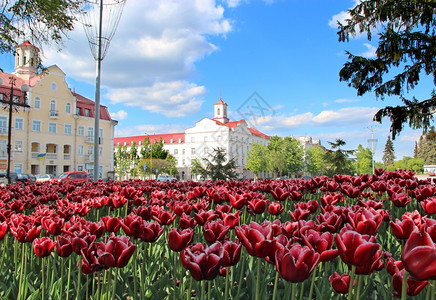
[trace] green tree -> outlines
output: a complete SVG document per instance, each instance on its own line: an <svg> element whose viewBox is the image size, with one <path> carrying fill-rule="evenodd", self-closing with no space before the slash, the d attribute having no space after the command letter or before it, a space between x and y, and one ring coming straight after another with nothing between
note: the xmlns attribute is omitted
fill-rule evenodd
<svg viewBox="0 0 436 300"><path fill-rule="evenodd" d="M304 153L301 145L299 141L291 137L287 137L283 138L276 136L272 136L268 145L267 160L266 166L268 171L274 174L274 178L277 174L282 175L289 175L298 172L302 170L304 165L304 158L303 160Z"/></svg>
<svg viewBox="0 0 436 300"><path fill-rule="evenodd" d="M398 96L403 104L396 106L388 106L379 110L374 117L375 121L381 123L384 117L390 118L391 124L390 130L394 139L400 133L404 125L408 123L411 128L423 128L425 133L433 120L433 111L436 107L436 98L434 92L429 90L429 98L420 100L415 98L407 99L403 96L419 83L422 75L432 77L433 82L436 82L436 66L435 62L436 52L435 42L436 6L434 1L386 0L367 0L361 1L352 9L348 11L350 16L343 24L339 23L339 29L338 34L340 43L346 41L360 33L366 33L368 40L372 39L373 31L378 31L378 45L375 58L368 58L354 55L347 51L348 60L340 71L340 80L348 82L348 85L356 89L359 96L369 92L374 92L377 97L383 100L385 96Z"/></svg>
<svg viewBox="0 0 436 300"><path fill-rule="evenodd" d="M129 167L129 159L126 146L119 144L118 145L114 154L114 168L116 173L121 180L125 174Z"/></svg>
<svg viewBox="0 0 436 300"><path fill-rule="evenodd" d="M232 158L227 161L225 149L219 147L213 149L213 153L209 155L210 159L208 158L203 158L203 163L199 162L199 160L193 159L191 162L191 170L194 169L194 174L200 174L204 179L209 178L214 181L219 180L232 180L237 178L236 167L236 162L234 158Z"/></svg>
<svg viewBox="0 0 436 300"><path fill-rule="evenodd" d="M382 161L385 168L390 165L393 165L395 160L394 147L393 143L390 137L391 136L388 136L383 153Z"/></svg>
<svg viewBox="0 0 436 300"><path fill-rule="evenodd" d="M358 174L372 174L372 153L370 149L366 147L366 148L359 144L355 152L356 159L357 169Z"/></svg>
<svg viewBox="0 0 436 300"><path fill-rule="evenodd" d="M204 180L206 179L208 175L207 172L206 168L202 165L201 161L199 158L195 158L191 160L191 164L190 169L192 174L196 175L200 175L201 179Z"/></svg>
<svg viewBox="0 0 436 300"><path fill-rule="evenodd" d="M14 0L2 0L0 7L0 25L0 53L13 52L16 45L20 44L24 38L31 41L37 47L42 48L42 44L49 44L53 42L59 46L61 45L62 39L68 32L73 30L76 21L83 6L84 0L65 0L61 1L57 0L22 0L18 1Z"/></svg>
<svg viewBox="0 0 436 300"><path fill-rule="evenodd" d="M424 164L429 165L431 165L436 164L436 133L435 128L433 125L428 132L427 133L427 134L421 136L418 145L417 158L418 158L422 159Z"/></svg>
<svg viewBox="0 0 436 300"><path fill-rule="evenodd" d="M422 159L418 158L413 158L406 156L399 160L394 162L394 168L389 167L388 170L398 170L396 169L412 170L418 172L423 172L423 168L424 164Z"/></svg>
<svg viewBox="0 0 436 300"><path fill-rule="evenodd" d="M315 176L319 176L325 174L326 174L326 167L327 167L325 159L325 150L321 147L317 145L312 147L311 147L306 150L306 167L308 172Z"/></svg>
<svg viewBox="0 0 436 300"><path fill-rule="evenodd" d="M327 142L331 145L331 149L327 151L325 157L328 164L330 168L329 167L327 175L332 176L335 174L354 174L353 169L354 170L352 162L349 157L355 151L351 150L345 150L340 148L346 145L345 141L341 139L336 139L335 142Z"/></svg>
<svg viewBox="0 0 436 300"><path fill-rule="evenodd" d="M135 141L133 141L130 148L129 154L130 164L129 163L130 171L130 175L134 178L135 178L138 172L138 158L139 160L138 153L138 149Z"/></svg>
<svg viewBox="0 0 436 300"><path fill-rule="evenodd" d="M248 151L247 158L247 162L245 165L245 167L254 173L256 179L258 178L258 174L262 172L267 170L267 155L268 149L267 147L257 143L253 143L255 144L252 144L252 148Z"/></svg>
<svg viewBox="0 0 436 300"><path fill-rule="evenodd" d="M143 141L140 152L141 158L145 158L150 157L151 153L149 146L150 145L150 141L148 137L146 137Z"/></svg>

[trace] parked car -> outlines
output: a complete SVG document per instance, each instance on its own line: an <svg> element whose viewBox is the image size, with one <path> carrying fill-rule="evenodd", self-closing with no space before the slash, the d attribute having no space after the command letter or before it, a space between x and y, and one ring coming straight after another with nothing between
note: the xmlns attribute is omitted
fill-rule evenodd
<svg viewBox="0 0 436 300"><path fill-rule="evenodd" d="M177 182L177 178L174 177L166 174L160 174L162 175L158 175L158 177L156 181L159 182L170 182L176 180Z"/></svg>
<svg viewBox="0 0 436 300"><path fill-rule="evenodd" d="M63 182L82 183L87 182L90 180L87 172L79 171L72 171L70 172L64 172L62 173L57 177L53 179L52 178L52 182Z"/></svg>
<svg viewBox="0 0 436 300"><path fill-rule="evenodd" d="M18 182L25 183L30 183L32 184L36 182L36 176L32 174L18 174L17 179Z"/></svg>
<svg viewBox="0 0 436 300"><path fill-rule="evenodd" d="M4 185L8 184L8 180L6 176L6 172L0 172L0 185L2 186L6 186ZM18 178L18 174L15 172L10 172L11 184L12 184L16 183Z"/></svg>
<svg viewBox="0 0 436 300"><path fill-rule="evenodd" d="M37 175L36 176L36 182L41 182L50 181L51 179L55 178L55 176L51 174L39 174Z"/></svg>

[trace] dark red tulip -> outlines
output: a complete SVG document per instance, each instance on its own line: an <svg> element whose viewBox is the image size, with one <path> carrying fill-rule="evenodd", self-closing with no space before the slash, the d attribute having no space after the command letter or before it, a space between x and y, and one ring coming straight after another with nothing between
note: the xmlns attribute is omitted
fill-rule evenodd
<svg viewBox="0 0 436 300"><path fill-rule="evenodd" d="M135 238L139 238L139 237L141 233L141 229L143 222L142 218L132 213L128 215L123 219L122 219L120 223L121 227L127 236Z"/></svg>
<svg viewBox="0 0 436 300"><path fill-rule="evenodd" d="M404 269L404 267L401 260L400 261L396 261L393 257L388 257L386 260L386 269L389 274L393 276L396 273Z"/></svg>
<svg viewBox="0 0 436 300"><path fill-rule="evenodd" d="M411 199L407 194L403 193L393 193L391 197L390 196L391 200L396 207L405 207L411 200Z"/></svg>
<svg viewBox="0 0 436 300"><path fill-rule="evenodd" d="M239 227L235 228L237 236L247 250L250 255L262 258L268 256L272 255L271 251L273 251L275 241L273 238L273 232L271 224L262 225L252 221L249 225L243 224Z"/></svg>
<svg viewBox="0 0 436 300"><path fill-rule="evenodd" d="M363 275L367 275L371 274L375 271L379 271L383 269L384 267L384 263L382 259L383 251L379 249L375 252L373 256L368 259L364 264L356 267L356 274Z"/></svg>
<svg viewBox="0 0 436 300"><path fill-rule="evenodd" d="M4 237L8 229L8 224L5 222L0 222L0 241L3 240Z"/></svg>
<svg viewBox="0 0 436 300"><path fill-rule="evenodd" d="M330 281L333 288L336 293L347 294L349 290L349 287L351 278L348 274L344 274L340 275L336 272L334 274L329 277L329 282ZM356 283L356 280L354 280L353 285L353 287Z"/></svg>
<svg viewBox="0 0 436 300"><path fill-rule="evenodd" d="M106 231L115 233L118 232L118 231L121 226L121 219L122 218L118 217L105 216L100 219L103 221L104 225Z"/></svg>
<svg viewBox="0 0 436 300"><path fill-rule="evenodd" d="M34 239L33 243L33 247L35 255L40 258L45 257L50 255L54 248L56 244L56 243L52 241L49 237L41 237L43 238L38 238Z"/></svg>
<svg viewBox="0 0 436 300"><path fill-rule="evenodd" d="M431 215L436 214L436 197L430 197L432 198L428 198L421 202L420 201L421 206L426 214Z"/></svg>
<svg viewBox="0 0 436 300"><path fill-rule="evenodd" d="M317 222L321 227L321 231L327 231L333 233L337 232L342 226L343 224L343 216L330 212L326 212L322 214L320 214L315 217Z"/></svg>
<svg viewBox="0 0 436 300"><path fill-rule="evenodd" d="M163 233L164 227L159 224L155 222L149 222L143 221L143 223L141 229L141 234L139 235L139 239L143 240L141 241L152 243L156 241L161 235Z"/></svg>
<svg viewBox="0 0 436 300"><path fill-rule="evenodd" d="M96 243L97 247L96 252L98 256L98 262L106 268L116 267L121 268L125 267L136 249L136 245L132 244L127 236L116 236L112 235L106 243Z"/></svg>
<svg viewBox="0 0 436 300"><path fill-rule="evenodd" d="M223 257L222 266L225 267L236 265L239 261L242 247L242 243L241 245L237 239L236 242L226 240L222 243L223 249Z"/></svg>
<svg viewBox="0 0 436 300"><path fill-rule="evenodd" d="M179 227L182 229L190 228L194 228L196 225L197 224L194 218L191 217L185 213L182 213L182 214L179 220Z"/></svg>
<svg viewBox="0 0 436 300"><path fill-rule="evenodd" d="M177 216L181 216L184 213L188 215L190 214L192 210L192 206L189 203L185 202L179 201L174 203L172 210Z"/></svg>
<svg viewBox="0 0 436 300"><path fill-rule="evenodd" d="M72 254L73 250L72 246L71 237L69 236L65 236L60 235L56 236L56 252L58 256L63 257L67 257Z"/></svg>
<svg viewBox="0 0 436 300"><path fill-rule="evenodd" d="M412 276L407 276L407 295L410 296L415 296L419 294L427 285L429 281L417 281L410 277ZM395 290L394 297L401 297L402 289L402 285L404 272L405 270L403 269L393 275L392 283Z"/></svg>
<svg viewBox="0 0 436 300"><path fill-rule="evenodd" d="M159 210L157 216L153 216L153 219L157 221L159 224L164 225L170 225L175 220L176 216L176 215L168 211L164 210Z"/></svg>
<svg viewBox="0 0 436 300"><path fill-rule="evenodd" d="M233 195L229 194L230 203L232 207L236 209L240 209L244 206L245 206L248 200L246 196L245 198L245 195L235 194Z"/></svg>
<svg viewBox="0 0 436 300"><path fill-rule="evenodd" d="M283 212L284 208L282 204L279 202L271 202L268 207L268 212L272 215L279 215Z"/></svg>
<svg viewBox="0 0 436 300"><path fill-rule="evenodd" d="M375 235L381 224L383 220L383 216L377 213L373 210L367 209L361 209L356 212L349 212L348 216L349 222L350 220L351 229L361 234L371 235Z"/></svg>
<svg viewBox="0 0 436 300"><path fill-rule="evenodd" d="M306 245L312 248L318 253L320 254L320 261L323 262L329 261L335 258L339 255L339 251L331 249L333 245L334 239L333 235L329 232L320 233L312 229L305 231L301 236L303 240Z"/></svg>
<svg viewBox="0 0 436 300"><path fill-rule="evenodd" d="M279 187L274 188L276 189L271 190L271 194L274 198L275 200L280 201L285 201L290 195L290 193L283 189Z"/></svg>
<svg viewBox="0 0 436 300"><path fill-rule="evenodd" d="M211 244L215 243L217 241L222 241L225 237L230 228L229 226L225 226L224 222L220 219L216 220L218 221L209 221L204 224L203 229L203 235L205 239L206 243Z"/></svg>
<svg viewBox="0 0 436 300"><path fill-rule="evenodd" d="M289 212L289 213L291 217L294 221L305 220L309 217L310 213L310 211L306 209L295 209L294 212L290 211Z"/></svg>
<svg viewBox="0 0 436 300"><path fill-rule="evenodd" d="M412 232L403 249L401 259L406 270L411 274L413 278L420 281L436 279L436 246L428 233L421 229L421 232L417 231Z"/></svg>
<svg viewBox="0 0 436 300"><path fill-rule="evenodd" d="M82 249L88 248L93 244L96 239L96 235L91 235L88 233L84 231L83 231L79 233L75 233L71 240L72 246L73 251L77 254L81 254Z"/></svg>
<svg viewBox="0 0 436 300"><path fill-rule="evenodd" d="M339 254L343 262L350 265L361 266L365 265L375 254L379 250L380 244L374 243L375 239L375 236L362 235L354 231L343 228L339 234L336 234L335 239L336 244L339 251Z"/></svg>
<svg viewBox="0 0 436 300"><path fill-rule="evenodd" d="M390 221L390 227L393 234L397 239L402 240L407 240L412 232L417 229L418 229L414 222L410 219L409 218L405 218L401 221L400 222L397 218L394 222Z"/></svg>
<svg viewBox="0 0 436 300"><path fill-rule="evenodd" d="M237 211L236 213L224 213L222 214L222 218L224 222L225 225L230 227L232 229L239 225L241 211Z"/></svg>
<svg viewBox="0 0 436 300"><path fill-rule="evenodd" d="M218 242L207 248L200 243L201 247L197 244L191 247L188 247L183 250L181 257L184 266L189 270L191 275L194 279L198 281L203 280L213 280L219 273L220 268L222 267L223 255L223 251L222 244Z"/></svg>
<svg viewBox="0 0 436 300"><path fill-rule="evenodd" d="M262 199L255 198L250 201L247 202L248 206L254 214L262 214L266 209L268 203L266 200Z"/></svg>
<svg viewBox="0 0 436 300"><path fill-rule="evenodd" d="M55 236L61 234L63 225L65 220L56 216L49 216L47 217L43 217L41 220L41 224L44 229L46 229L48 233Z"/></svg>
<svg viewBox="0 0 436 300"><path fill-rule="evenodd" d="M168 234L168 243L171 250L178 252L182 251L188 245L191 243L193 238L194 232L192 228L188 228L184 230L180 230L175 228L171 228L171 230Z"/></svg>
<svg viewBox="0 0 436 300"><path fill-rule="evenodd" d="M275 258L276 268L280 275L286 280L294 283L298 282L302 282L308 278L314 269L317 265L319 261L319 254L312 249L306 246L303 247L299 244L294 244L290 249L286 248L278 248L275 254Z"/></svg>
<svg viewBox="0 0 436 300"><path fill-rule="evenodd" d="M208 221L210 221L218 218L218 215L212 210L205 211L203 210L198 213L194 213L194 216L196 221L198 225L202 226Z"/></svg>

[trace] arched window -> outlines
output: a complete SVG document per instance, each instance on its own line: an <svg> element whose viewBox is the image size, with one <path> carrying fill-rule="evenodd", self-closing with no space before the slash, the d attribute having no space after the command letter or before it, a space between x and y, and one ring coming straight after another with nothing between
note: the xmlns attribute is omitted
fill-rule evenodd
<svg viewBox="0 0 436 300"><path fill-rule="evenodd" d="M217 112L218 117L220 114L220 109L218 107Z"/></svg>
<svg viewBox="0 0 436 300"><path fill-rule="evenodd" d="M70 103L66 103L66 113L69 113L67 114L71 113L71 104Z"/></svg>

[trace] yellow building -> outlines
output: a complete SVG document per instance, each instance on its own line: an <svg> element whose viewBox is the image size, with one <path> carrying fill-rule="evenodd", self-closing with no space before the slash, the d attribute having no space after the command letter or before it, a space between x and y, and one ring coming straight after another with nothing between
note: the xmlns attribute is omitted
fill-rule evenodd
<svg viewBox="0 0 436 300"><path fill-rule="evenodd" d="M12 123L11 158L11 171L19 173L46 174L52 174L57 175L66 171L86 171L93 175L94 145L94 102L72 91L68 86L65 79L65 74L56 64L47 68L38 75L39 55L39 49L27 41L16 47L15 62L15 70L12 74L0 73L3 83L0 87L0 100L8 101L11 96L11 85L13 81L13 101L28 104L28 108L18 106L13 111ZM118 122L111 119L107 107L100 105L99 140L99 175L101 179L111 176L113 170L114 136L114 127ZM4 172L7 168L7 147L9 110L4 102L5 109L0 111L0 170ZM27 84L30 89L25 98L20 88L23 84Z"/></svg>

